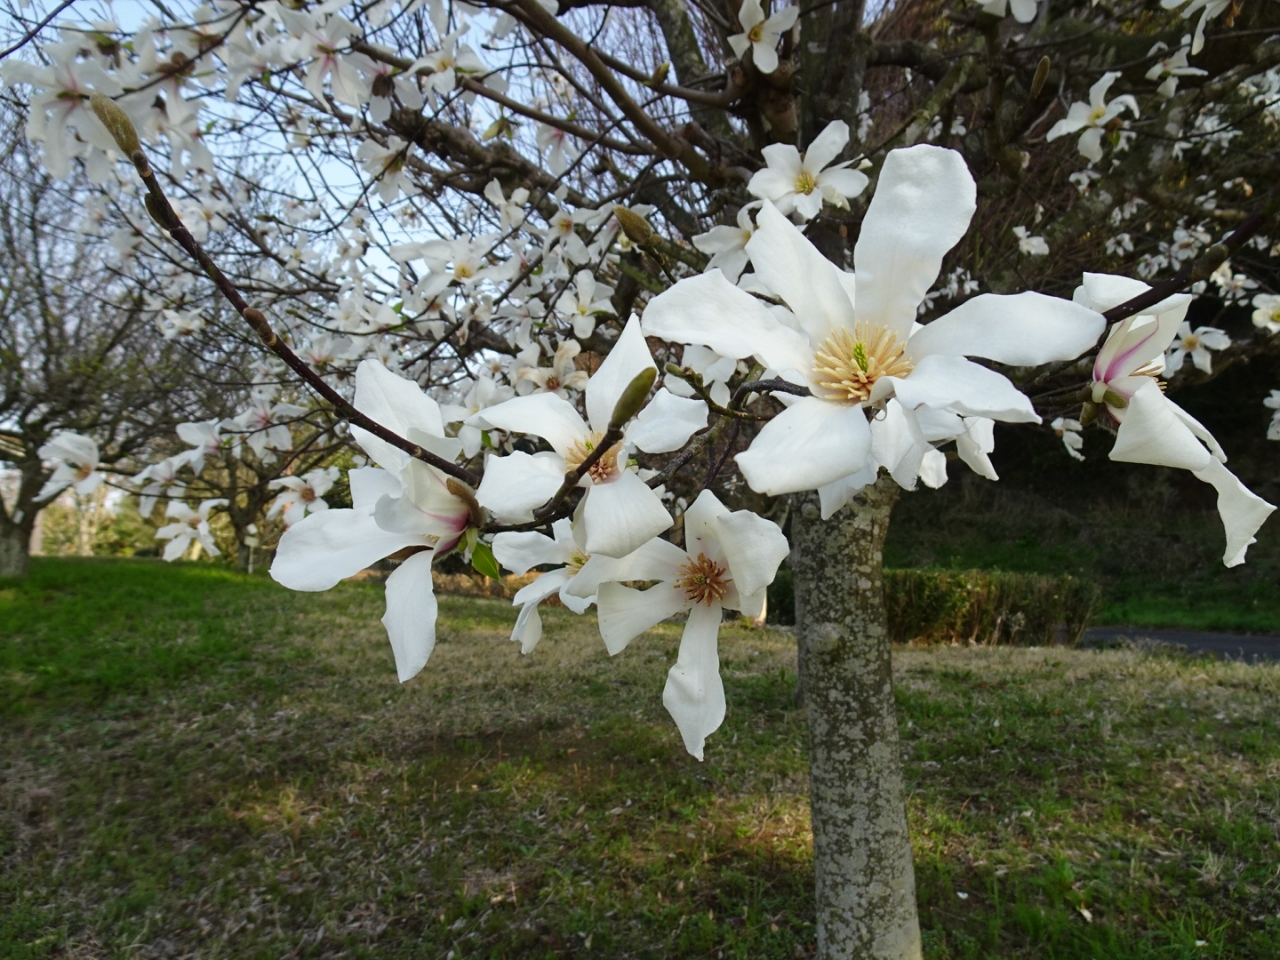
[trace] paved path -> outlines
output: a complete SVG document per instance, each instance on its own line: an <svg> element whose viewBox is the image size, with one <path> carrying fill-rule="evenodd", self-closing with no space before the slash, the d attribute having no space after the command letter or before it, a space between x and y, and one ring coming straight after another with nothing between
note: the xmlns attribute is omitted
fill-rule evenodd
<svg viewBox="0 0 1280 960"><path fill-rule="evenodd" d="M1086 646L1100 645L1118 638L1134 641L1150 641L1181 646L1191 653L1212 653L1220 658L1252 662L1256 660L1280 660L1280 636L1260 634L1238 634L1207 632L1188 630L1115 626L1111 627L1093 627L1086 631L1084 641Z"/></svg>

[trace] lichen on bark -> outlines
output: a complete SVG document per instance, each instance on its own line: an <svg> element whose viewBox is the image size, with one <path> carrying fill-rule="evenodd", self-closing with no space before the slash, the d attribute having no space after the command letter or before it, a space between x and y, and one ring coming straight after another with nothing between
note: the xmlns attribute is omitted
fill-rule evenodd
<svg viewBox="0 0 1280 960"><path fill-rule="evenodd" d="M883 597L882 550L898 485L885 475L827 521L821 520L817 494L797 495L792 516L792 553L800 675L809 734L818 945L820 960L918 960L922 955L893 689L891 655Z"/></svg>

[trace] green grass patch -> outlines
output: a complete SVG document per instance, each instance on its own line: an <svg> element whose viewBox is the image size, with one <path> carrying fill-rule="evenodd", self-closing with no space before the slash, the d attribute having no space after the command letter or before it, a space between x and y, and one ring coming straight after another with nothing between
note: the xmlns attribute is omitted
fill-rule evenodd
<svg viewBox="0 0 1280 960"><path fill-rule="evenodd" d="M797 957L814 943L803 715L795 708L795 645L787 633L726 626L720 637L730 714L700 764L687 756L659 698L681 629L666 623L609 659L590 618L547 609L543 643L527 658L508 639L514 611L501 600L442 598L438 646L421 677L399 686L381 624L381 586L347 583L323 595L291 595L266 581L204 568L44 561L37 576L67 586L54 603L98 612L59 611L38 635L48 658L82 665L36 692L20 686L23 708L0 716L0 957L589 957ZM1279 741L1275 711L1280 669L1129 652L999 648L900 649L895 662L927 958L1074 959L1280 957ZM139 653L136 676L101 683L78 649L88 622ZM223 644L183 671L164 670L166 635L195 636L220 617ZM108 592L175 578L148 593L150 617L125 620L86 591L85 570ZM0 617L0 644L37 634L39 623ZM5 601L31 605L44 587L22 585ZM188 590L208 570L206 603Z"/></svg>

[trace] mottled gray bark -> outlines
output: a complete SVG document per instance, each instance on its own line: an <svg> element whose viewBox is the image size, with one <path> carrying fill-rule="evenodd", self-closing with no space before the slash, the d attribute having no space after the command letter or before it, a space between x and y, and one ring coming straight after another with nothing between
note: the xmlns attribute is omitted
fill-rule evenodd
<svg viewBox="0 0 1280 960"><path fill-rule="evenodd" d="M821 521L816 493L797 496L792 517L792 554L801 681L809 731L818 951L821 960L918 960L922 955L892 681L890 649L883 598L882 549L898 487L885 475L829 520Z"/></svg>
<svg viewBox="0 0 1280 960"><path fill-rule="evenodd" d="M25 578L29 571L29 551L30 529L21 525L6 522L0 525L0 577L10 577Z"/></svg>

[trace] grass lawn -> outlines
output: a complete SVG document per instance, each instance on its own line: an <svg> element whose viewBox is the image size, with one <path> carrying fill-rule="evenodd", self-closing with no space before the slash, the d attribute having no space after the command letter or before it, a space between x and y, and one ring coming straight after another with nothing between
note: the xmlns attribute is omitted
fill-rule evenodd
<svg viewBox="0 0 1280 960"><path fill-rule="evenodd" d="M665 671L675 654L680 627L665 624L610 660L588 619L549 609L542 645L523 659L507 638L514 611L504 601L443 598L437 650L422 677L399 686L381 624L382 586L352 583L321 595L298 595L209 564L37 559L29 582L0 584L0 958L561 957L802 957L813 941L803 719L793 705L794 647L787 633L728 627L720 635L730 714L700 764L687 756L659 701ZM1280 669L1111 650L903 648L896 663L926 957L1077 960L1280 957Z"/></svg>

